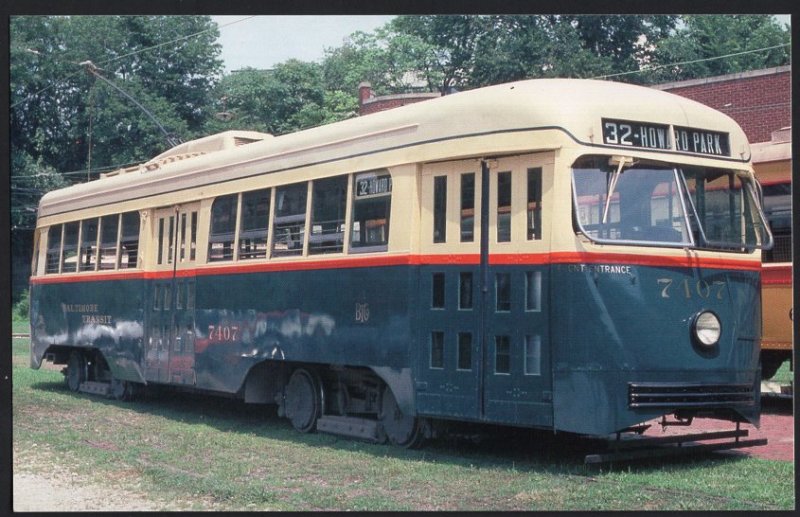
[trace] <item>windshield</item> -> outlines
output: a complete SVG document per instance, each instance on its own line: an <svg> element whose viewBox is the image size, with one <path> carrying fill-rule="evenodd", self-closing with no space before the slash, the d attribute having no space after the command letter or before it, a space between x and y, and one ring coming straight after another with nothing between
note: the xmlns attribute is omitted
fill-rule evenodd
<svg viewBox="0 0 800 517"><path fill-rule="evenodd" d="M765 229L763 217L755 200L752 184L732 171L697 167L678 167L656 162L609 163L609 156L583 157L573 165L573 187L576 229L597 242L636 245L692 247L743 251L758 247L771 240Z"/></svg>

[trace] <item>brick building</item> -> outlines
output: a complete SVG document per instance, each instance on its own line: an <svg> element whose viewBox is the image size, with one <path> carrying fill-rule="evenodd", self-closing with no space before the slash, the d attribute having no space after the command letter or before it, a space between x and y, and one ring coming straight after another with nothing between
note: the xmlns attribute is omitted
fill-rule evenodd
<svg viewBox="0 0 800 517"><path fill-rule="evenodd" d="M700 102L726 114L735 120L742 127L751 143L768 142L772 140L772 133L791 126L791 66L778 67L713 77L654 85L653 88L670 92Z"/></svg>
<svg viewBox="0 0 800 517"><path fill-rule="evenodd" d="M363 82L359 84L359 115L364 115L399 107L409 104L440 97L438 92L411 93L390 95L376 97L369 82Z"/></svg>

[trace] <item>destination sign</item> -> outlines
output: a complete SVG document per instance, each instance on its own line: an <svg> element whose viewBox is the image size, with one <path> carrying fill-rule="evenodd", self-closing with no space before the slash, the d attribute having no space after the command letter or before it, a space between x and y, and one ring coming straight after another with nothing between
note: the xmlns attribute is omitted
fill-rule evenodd
<svg viewBox="0 0 800 517"><path fill-rule="evenodd" d="M679 151L718 156L730 156L730 150L729 135L726 133L678 126L674 126L674 136L677 150Z"/></svg>
<svg viewBox="0 0 800 517"><path fill-rule="evenodd" d="M602 119L603 141L605 144L618 145L648 149L671 150L672 146L670 136L669 125L608 119Z"/></svg>
<svg viewBox="0 0 800 517"><path fill-rule="evenodd" d="M674 151L717 156L730 156L730 145L728 133L678 126L673 126L670 132L670 125L602 118L602 126L603 142L606 144L644 149L673 150L672 143L674 139Z"/></svg>
<svg viewBox="0 0 800 517"><path fill-rule="evenodd" d="M391 176L387 174L379 176L372 174L370 175L357 176L356 181L356 197L362 197L390 193L392 188L392 183Z"/></svg>

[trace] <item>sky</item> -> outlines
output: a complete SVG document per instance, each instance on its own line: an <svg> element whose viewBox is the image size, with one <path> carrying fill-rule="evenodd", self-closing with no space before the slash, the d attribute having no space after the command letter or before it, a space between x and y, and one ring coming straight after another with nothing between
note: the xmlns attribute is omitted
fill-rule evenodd
<svg viewBox="0 0 800 517"><path fill-rule="evenodd" d="M370 32L391 20L394 16L372 15L353 16L315 15L276 16L212 16L219 26L220 38L226 73L246 67L266 69L292 58L304 61L320 61L324 56L324 49L342 46L345 38L356 31ZM242 21L225 26L238 20Z"/></svg>

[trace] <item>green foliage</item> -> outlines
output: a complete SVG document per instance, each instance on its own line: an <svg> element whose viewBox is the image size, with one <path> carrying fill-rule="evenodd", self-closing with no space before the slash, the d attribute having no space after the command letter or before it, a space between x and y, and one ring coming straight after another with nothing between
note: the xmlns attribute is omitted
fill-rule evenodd
<svg viewBox="0 0 800 517"><path fill-rule="evenodd" d="M20 293L18 300L14 305L12 311L12 321L21 322L27 322L29 315L29 293L27 289Z"/></svg>
<svg viewBox="0 0 800 517"><path fill-rule="evenodd" d="M527 78L546 77L590 77L634 69L642 59L648 59L652 49L641 42L645 41L654 44L666 37L675 24L677 16L591 15L547 15L493 16L401 16L391 22L391 27L399 34L418 39L428 45L425 55L429 58L418 66L419 71L436 70L439 79L438 90L444 92L451 88L472 88Z"/></svg>
<svg viewBox="0 0 800 517"><path fill-rule="evenodd" d="M407 35L410 41L415 37L419 47L425 50L420 56L420 69L428 72L429 77L435 73L439 84L428 83L443 94L452 87L463 88L468 82L484 38L503 38L502 33L493 31L492 17L467 15L432 15L418 16L408 15L397 17L390 22L392 29L398 33Z"/></svg>
<svg viewBox="0 0 800 517"><path fill-rule="evenodd" d="M766 51L731 56L724 59L702 60L791 43L790 32L780 25L774 17L767 15L688 15L682 17L684 24L656 47L652 65L668 65L674 63L694 62L663 67L648 74L648 82L664 82L728 74L789 64L790 60L790 46L785 46Z"/></svg>
<svg viewBox="0 0 800 517"><path fill-rule="evenodd" d="M162 123L185 140L201 133L210 107L210 93L221 71L220 46L215 42L218 35L217 27L208 16L18 16L11 19L11 152L27 154L59 172L86 169L89 158L89 141L92 146L92 167L97 168L113 166L148 157L169 147L156 125L130 101L85 71L80 64L88 60L98 66L100 73L136 99L159 118L163 117Z"/></svg>
<svg viewBox="0 0 800 517"><path fill-rule="evenodd" d="M18 149L12 149L11 158L11 169L13 173L11 180L11 225L12 229L31 229L35 226L36 214L36 206L40 197L48 191L68 185L66 179L44 163L42 158L35 159L29 154Z"/></svg>
<svg viewBox="0 0 800 517"><path fill-rule="evenodd" d="M316 63L291 60L278 64L273 70L242 69L224 77L214 92L218 100L215 105L219 113L226 112L233 116L230 120L215 119L207 124L206 129L211 133L232 129L246 129L278 135L343 119L355 115L357 108L357 101L354 92L348 94L339 90L330 90L325 87L322 66Z"/></svg>

